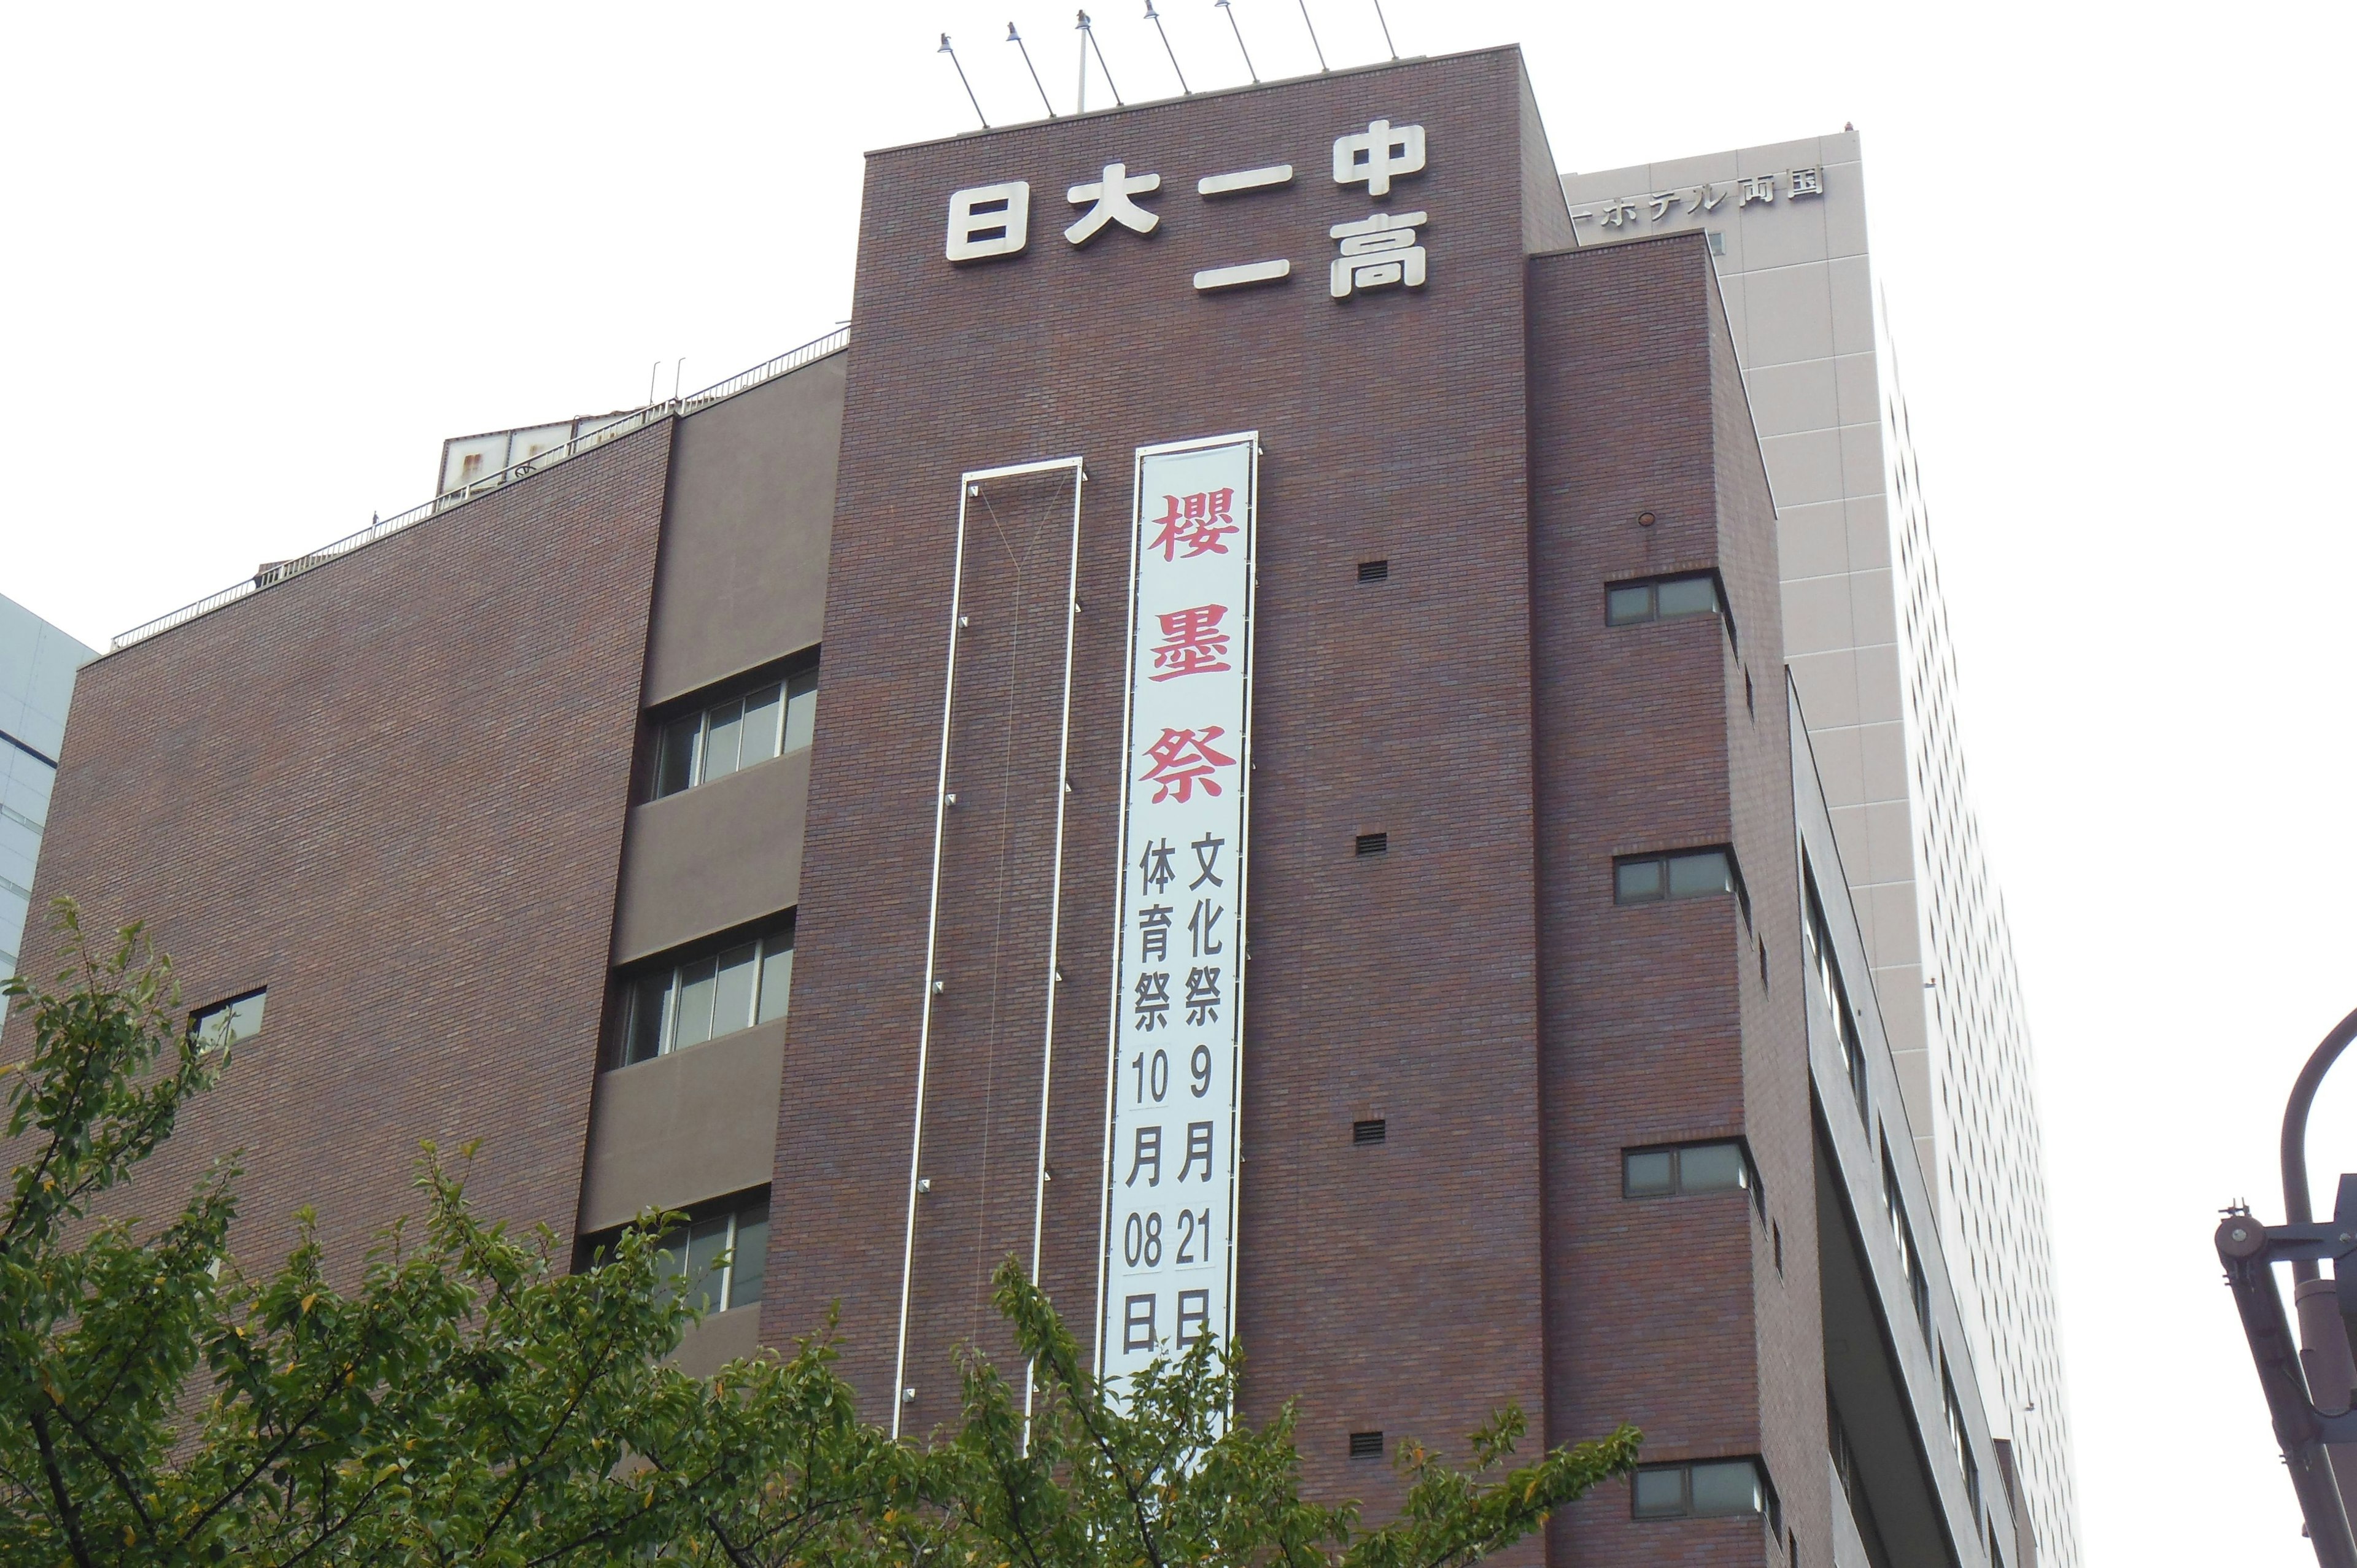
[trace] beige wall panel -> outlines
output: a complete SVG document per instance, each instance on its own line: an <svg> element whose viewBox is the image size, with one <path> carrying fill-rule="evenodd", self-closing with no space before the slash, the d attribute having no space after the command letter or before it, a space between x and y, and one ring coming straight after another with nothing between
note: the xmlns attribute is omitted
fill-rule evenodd
<svg viewBox="0 0 2357 1568"><path fill-rule="evenodd" d="M772 1171L786 1021L780 1019L630 1067L599 1075L583 1182L580 1230L586 1234L627 1222L649 1205L677 1208L769 1184Z"/></svg>
<svg viewBox="0 0 2357 1568"><path fill-rule="evenodd" d="M640 804L630 813L616 918L613 961L623 964L791 908L798 901L809 779L808 747L676 794Z"/></svg>
<svg viewBox="0 0 2357 1568"><path fill-rule="evenodd" d="M683 420L678 435L650 637L644 703L651 707L821 641L846 355L837 353Z"/></svg>
<svg viewBox="0 0 2357 1568"><path fill-rule="evenodd" d="M750 1305L709 1316L690 1328L669 1362L685 1374L701 1379L711 1377L730 1361L754 1355L759 1349L759 1310Z"/></svg>

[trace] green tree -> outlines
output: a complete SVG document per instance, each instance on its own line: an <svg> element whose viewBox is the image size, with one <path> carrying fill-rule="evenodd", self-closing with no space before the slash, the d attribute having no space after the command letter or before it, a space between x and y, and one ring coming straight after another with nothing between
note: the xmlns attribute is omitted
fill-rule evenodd
<svg viewBox="0 0 2357 1568"><path fill-rule="evenodd" d="M103 955L89 949L69 906L57 917L73 964L51 990L12 980L5 992L32 1041L26 1059L5 1067L6 1135L17 1152L0 1237L0 1562L36 1563L562 1563L657 1554L737 1568L812 1565L1341 1563L1383 1568L1463 1563L1521 1539L1557 1506L1634 1463L1633 1431L1510 1465L1522 1418L1505 1410L1472 1437L1473 1466L1458 1471L1407 1444L1408 1502L1397 1520L1365 1530L1354 1509L1303 1499L1289 1405L1259 1429L1232 1416L1242 1363L1206 1345L1140 1376L1123 1400L1097 1384L1044 1295L1009 1262L996 1293L1031 1371L1032 1410L987 1361L966 1359L961 1423L924 1445L899 1443L860 1419L826 1331L698 1380L662 1364L694 1318L655 1240L678 1215L643 1215L598 1269L574 1273L544 1226L520 1238L470 1211L458 1174L430 1146L420 1165L421 1219L383 1231L349 1289L330 1278L307 1214L293 1254L266 1277L249 1278L228 1253L236 1165L219 1161L163 1223L91 1216L100 1197L128 1182L228 1057L182 1028L167 966L132 928Z"/></svg>

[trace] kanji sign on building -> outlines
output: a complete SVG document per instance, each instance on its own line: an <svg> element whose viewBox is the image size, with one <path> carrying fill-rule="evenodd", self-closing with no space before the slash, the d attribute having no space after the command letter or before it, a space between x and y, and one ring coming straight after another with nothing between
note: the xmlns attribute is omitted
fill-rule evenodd
<svg viewBox="0 0 2357 1568"><path fill-rule="evenodd" d="M1122 848L1115 940L1098 1350L1101 1375L1121 1380L1158 1356L1176 1357L1206 1334L1225 1340L1232 1326L1238 1123L1244 967L1243 922L1257 436L1246 434L1140 449L1136 455Z"/></svg>

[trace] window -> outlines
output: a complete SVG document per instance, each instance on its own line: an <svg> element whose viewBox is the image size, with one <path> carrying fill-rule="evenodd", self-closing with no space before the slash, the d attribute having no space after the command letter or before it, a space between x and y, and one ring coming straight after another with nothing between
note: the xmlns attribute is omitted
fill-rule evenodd
<svg viewBox="0 0 2357 1568"><path fill-rule="evenodd" d="M608 1054L610 1067L630 1066L784 1016L788 1011L793 964L793 919L790 914L784 920L751 935L734 938L716 950L706 946L678 959L662 958L624 978L617 1009L615 1039Z"/></svg>
<svg viewBox="0 0 2357 1568"><path fill-rule="evenodd" d="M1883 1153L1883 1182L1886 1208L1900 1257L1902 1273L1906 1276L1914 1314L1928 1348L1932 1341L1931 1307L1928 1277L1900 1195L1896 1171L1886 1139Z"/></svg>
<svg viewBox="0 0 2357 1568"><path fill-rule="evenodd" d="M664 1233L658 1240L662 1275L685 1294L691 1305L700 1312L714 1314L759 1304L766 1264L769 1195L763 1190L691 1209L688 1222ZM618 1229L584 1240L581 1251L591 1268L610 1255L622 1232Z"/></svg>
<svg viewBox="0 0 2357 1568"><path fill-rule="evenodd" d="M1732 620L1725 617L1723 597L1715 570L1607 585L1607 625L1620 627L1700 615L1719 615L1725 622L1730 642L1735 639Z"/></svg>
<svg viewBox="0 0 2357 1568"><path fill-rule="evenodd" d="M1804 962L1818 995L1833 1019L1853 1101L1862 1122L1868 1120L1868 1101L1865 1055L1835 955L1832 937L1812 868L1804 864L1803 881L1806 907L1803 922Z"/></svg>
<svg viewBox="0 0 2357 1568"><path fill-rule="evenodd" d="M1724 845L1667 854L1619 857L1614 861L1614 897L1616 904L1631 905L1735 892L1749 923L1750 907L1731 850Z"/></svg>
<svg viewBox="0 0 2357 1568"><path fill-rule="evenodd" d="M189 1034L207 1050L219 1050L254 1036L262 1027L266 999L266 988L242 994L198 1011L191 1016Z"/></svg>
<svg viewBox="0 0 2357 1568"><path fill-rule="evenodd" d="M1764 1215L1764 1193L1748 1149L1738 1139L1629 1149L1623 1152L1624 1197L1632 1198L1730 1191L1749 1191Z"/></svg>
<svg viewBox="0 0 2357 1568"><path fill-rule="evenodd" d="M762 761L808 747L813 729L818 666L812 661L800 671L733 689L717 701L708 701L665 722L659 729L652 792L657 799L706 783Z"/></svg>
<svg viewBox="0 0 2357 1568"><path fill-rule="evenodd" d="M1940 1354L1945 1422L1954 1453L1964 1476L1967 1496L1974 1516L1980 1517L1982 1506L1978 1469L1971 1450L1969 1432L1957 1391L1943 1348Z"/></svg>
<svg viewBox="0 0 2357 1568"><path fill-rule="evenodd" d="M1643 1466L1632 1477L1632 1517L1641 1520L1760 1516L1781 1514L1759 1461L1749 1457Z"/></svg>

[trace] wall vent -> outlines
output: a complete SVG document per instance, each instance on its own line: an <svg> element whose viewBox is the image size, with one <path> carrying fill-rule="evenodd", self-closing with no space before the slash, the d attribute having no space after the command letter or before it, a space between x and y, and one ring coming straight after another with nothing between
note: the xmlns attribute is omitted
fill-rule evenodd
<svg viewBox="0 0 2357 1568"><path fill-rule="evenodd" d="M1355 853L1361 856L1386 854L1388 846L1387 831L1358 834L1355 841Z"/></svg>
<svg viewBox="0 0 2357 1568"><path fill-rule="evenodd" d="M1357 566L1358 581L1363 584L1383 581L1388 577L1389 567L1387 558L1360 562Z"/></svg>
<svg viewBox="0 0 2357 1568"><path fill-rule="evenodd" d="M1383 1434L1380 1431L1351 1432L1349 1436L1349 1454L1351 1458L1379 1457L1383 1455L1384 1445Z"/></svg>
<svg viewBox="0 0 2357 1568"><path fill-rule="evenodd" d="M1384 1119L1360 1120L1353 1122L1352 1142L1356 1144L1367 1144L1385 1142L1387 1123Z"/></svg>

